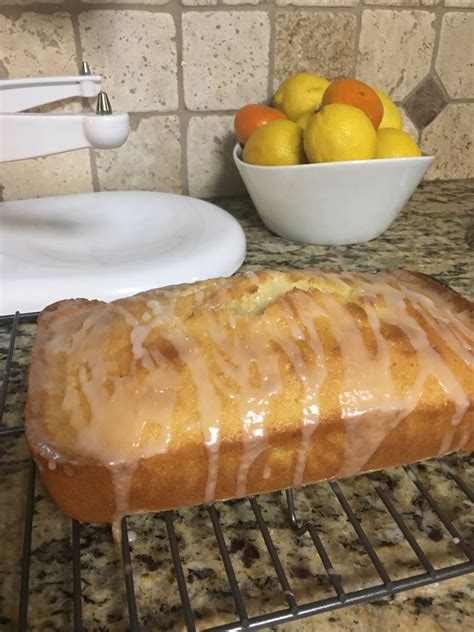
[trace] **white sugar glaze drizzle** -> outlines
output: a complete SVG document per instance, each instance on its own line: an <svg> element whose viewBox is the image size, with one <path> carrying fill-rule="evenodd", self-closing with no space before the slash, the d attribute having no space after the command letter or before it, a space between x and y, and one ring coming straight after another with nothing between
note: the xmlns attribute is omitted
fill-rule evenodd
<svg viewBox="0 0 474 632"><path fill-rule="evenodd" d="M320 422L320 390L327 377L326 359L320 338L314 323L315 318L322 313L320 308L316 306L306 294L295 294L291 299L300 320L308 332L309 337L308 341L314 355L315 366L313 370L313 379L312 392L306 394L306 408L303 422L302 439L293 481L295 486L300 485L303 481L311 439Z"/></svg>
<svg viewBox="0 0 474 632"><path fill-rule="evenodd" d="M220 447L220 427L221 404L211 379L207 365L198 346L192 338L184 338L171 329L163 333L164 337L173 344L183 362L188 366L196 388L198 415L202 428L204 441L208 454L208 473L204 496L205 503L211 501L214 497L217 481Z"/></svg>
<svg viewBox="0 0 474 632"><path fill-rule="evenodd" d="M249 314L225 306L232 299L232 281L216 282L209 299L204 289L190 290L194 307L205 319L208 337L194 339L175 312L179 288L141 298L142 314L139 320L120 304L93 304L76 332L58 331L47 346L47 353L63 353L66 359L63 410L75 434L78 452L97 459L109 468L114 483L117 520L127 513L132 476L140 459L164 453L186 428L177 427L174 419L183 366L189 371L196 397L196 420L189 420L189 427L199 424L209 460L203 500L214 500L219 477L219 459L222 435L223 399L235 402L241 425L242 454L236 480L236 496L247 494L249 471L269 445L266 427L275 397L285 389L279 367L283 356L303 386L301 436L292 483L295 487L303 482L311 443L320 420L321 388L327 378L329 358L325 357L316 319L324 318L340 350L344 385L339 400L346 431L345 450L339 475L349 475L360 471L391 431L418 407L426 381L431 375L444 390L454 409L450 427L439 448L440 453L463 447L468 438L467 432L452 446L455 431L469 406L468 396L446 361L433 346L418 317L439 337L466 366L473 368L472 330L448 308L417 292L410 283L410 276L342 274L309 272L298 275L296 281L286 281L285 291L272 298L272 287L261 290L259 272L244 275L256 287L248 289L257 311ZM390 347L382 332L381 322L400 328L414 350L418 371L414 384L401 394L392 380ZM106 358L103 344L112 326L124 318L129 334L130 367L118 375L116 362ZM353 300L363 312L376 345L371 355L356 319L344 304ZM155 331L175 352L178 362L152 342L147 345L147 338ZM266 313L267 304L279 301L278 319ZM265 463L262 476L268 479L270 470ZM210 357L222 373L212 370ZM343 295L332 293L333 283Z"/></svg>
<svg viewBox="0 0 474 632"><path fill-rule="evenodd" d="M87 352L85 361L78 371L78 378L80 387L83 394L88 401L90 418L85 420L81 412L81 403L78 389L71 382L70 373L66 370L66 386L62 406L64 411L68 416L71 425L77 432L77 443L81 446L87 445L90 440L93 445L96 438L97 424L94 425L94 405L99 397L103 400L108 398L104 393L104 384L106 372L114 366L111 362L105 362L98 349L92 345L86 348ZM125 310L116 305L112 304L92 311L84 321L80 330L72 334L60 333L46 345L54 353L63 353L72 348L83 345L89 336L94 332L101 335L109 322L108 316L116 312L121 313L130 325L137 321ZM129 503L129 494L133 473L136 468L135 462L120 466L110 461L106 460L102 462L110 470L114 490L115 504L115 513L114 524L112 530L117 543L120 539L120 519L126 513ZM40 444L41 453L49 460L49 465L62 462L63 458L61 454L52 451L44 445ZM104 318L104 310L106 314L105 323L101 322Z"/></svg>
<svg viewBox="0 0 474 632"><path fill-rule="evenodd" d="M155 317L150 324L139 328L139 333L135 334L136 329L132 330L131 338L135 343L133 350L135 357L143 362L144 358L151 357L143 348L143 344L154 326L160 325L160 332L163 338L171 343L182 361L190 370L192 379L196 388L196 393L199 421L202 427L204 443L208 453L208 473L204 496L205 503L213 499L217 482L220 443L219 432L221 409L220 401L212 382L207 365L199 347L195 340L185 334L179 319L175 316L173 307L164 307L159 301L151 300L146 305ZM164 356L155 350L150 370L156 367L155 361L165 367L168 375L174 375L174 370ZM167 425L169 436L171 432L171 422ZM176 397L177 384L175 379L174 390ZM171 414L163 416L170 420Z"/></svg>
<svg viewBox="0 0 474 632"><path fill-rule="evenodd" d="M109 469L111 473L112 482L114 490L115 510L112 526L112 533L116 545L120 545L122 536L121 527L122 518L127 515L129 507L129 500L133 476L139 463L135 463L115 465L109 464Z"/></svg>
<svg viewBox="0 0 474 632"><path fill-rule="evenodd" d="M156 366L142 345L147 334L144 327L139 326L136 319L124 308L116 304L105 304L93 310L78 332L72 335L70 345L84 362L78 371L79 387L88 403L90 418L85 418L81 406L78 389L71 383L67 384L62 409L68 414L71 425L77 432L76 444L86 453L96 458L110 470L115 499L114 537L118 543L120 536L120 520L128 511L130 489L134 472L141 457L166 452L170 438L170 423L154 442L151 449L146 450L141 447L141 435L153 421L149 417L149 409L156 399L160 399L160 410L163 419L170 420L175 401L177 384L174 373L170 371L165 358L160 357L162 370L155 374L151 373L144 379L142 387L138 391L129 376L115 379L113 392L109 393L104 385L109 372L115 369L114 363L105 361L98 343L105 333L103 324L104 314L123 316L131 328L131 338L135 361L139 360L150 369ZM105 419L115 419L112 435L109 425L103 423ZM65 372L69 380L70 372Z"/></svg>
<svg viewBox="0 0 474 632"><path fill-rule="evenodd" d="M386 436L386 423L377 423L382 413L384 419L396 416L400 408L399 398L392 380L389 368L389 354L384 340L379 331L379 324L376 317L369 320L377 343L377 353L375 359L371 358L360 330L348 309L329 294L321 296L321 302L331 330L340 350L344 372L344 382L339 398L342 419L344 420L347 433L343 463L337 474L341 476L347 476L359 471L362 466ZM359 423L361 419L366 427L366 432L360 432Z"/></svg>
<svg viewBox="0 0 474 632"><path fill-rule="evenodd" d="M271 337L282 349L292 364L303 385L304 393L302 403L302 436L293 477L293 487L302 485L311 439L320 422L320 389L326 377L327 373L325 365L323 348L314 324L314 318L321 314L321 309L303 292L293 292L289 301L294 308L301 325L307 330L306 335L297 323L289 306L284 304L285 321L293 339L287 337L275 324L268 330ZM313 355L313 363L311 367L305 361L295 340L304 340L309 346Z"/></svg>
<svg viewBox="0 0 474 632"><path fill-rule="evenodd" d="M263 319L257 319L253 327L239 338L234 330L230 337L226 328L222 327L215 315L207 310L206 315L209 335L214 343L216 350L213 357L223 374L237 386L237 390L229 387L227 381L219 380L219 387L232 399L236 401L242 423L242 440L243 450L236 482L236 496L245 496L247 491L247 481L250 468L257 458L267 448L268 438L265 429L265 420L270 408L271 400L275 394L281 391L282 386L278 358L271 349L264 331L265 325ZM259 385L252 384L251 377L252 364L259 369L265 366L265 373L260 376Z"/></svg>
<svg viewBox="0 0 474 632"><path fill-rule="evenodd" d="M76 334L73 343L83 362L78 374L81 390L89 403L90 418L85 424L80 407L76 406L76 396L72 402L73 408L68 410L68 397L74 394L74 389L67 390L63 406L69 412L72 424L78 431L77 442L85 452L96 457L105 464L115 466L119 463L127 463L145 457L166 452L170 437L170 424L157 422L155 407L159 401L160 420L170 421L176 398L177 381L175 372L165 357L157 352L153 359L144 348L143 343L156 320L147 325L136 325L129 330L134 361L149 370L140 383L136 379L136 368L131 370L128 375L114 377L112 393L106 387L106 381L117 367L113 361L104 361L103 352L98 342L102 337L101 313L94 316L99 325L88 329L90 318L85 321L86 327ZM142 435L158 423L160 430L158 435L154 429L152 443L147 448ZM115 304L103 306L103 311L116 312Z"/></svg>
<svg viewBox="0 0 474 632"><path fill-rule="evenodd" d="M472 343L474 343L474 336L464 326L462 322L449 312L443 312L436 307L431 299L411 290L404 288L405 297L410 300L412 306L417 312L430 326L436 333L460 358L465 363L472 369L474 369L474 357L472 353ZM460 337L459 332L464 332L465 338Z"/></svg>
<svg viewBox="0 0 474 632"><path fill-rule="evenodd" d="M362 396L361 411L347 406L343 394L341 402L342 412L348 434L344 463L338 474L344 476L359 472L389 432L415 410L421 398L426 379L432 374L448 393L452 393L455 410L452 420L454 426L460 422L470 404L463 389L444 360L433 348L425 332L415 319L411 318L405 308L405 299L419 305L421 314L428 321L442 339L471 367L473 360L466 347L459 348L460 339L455 338L455 332L445 331L438 325L437 321L455 326L467 336L473 335L451 311L440 309L427 297L402 285L393 286L397 281L390 275L360 275L324 273L324 277L338 284L348 295L356 297L358 289L366 300L364 306L372 332L376 338L379 367L373 366L372 379L367 381L372 392L376 394L375 385L385 388L386 398L391 398L392 408L400 411L395 416L386 420L386 424L370 423L370 416L376 422L381 413L390 413L383 404L384 398L375 397L382 404L372 409ZM389 381L380 380L380 376L389 375L389 354L387 345L380 331L380 320L398 326L406 334L415 350L417 361L421 362L421 368L414 386L402 399L398 397ZM348 357L347 349L357 340L355 328L348 337L339 327L341 312L330 317L331 329L343 352L346 380L346 390L356 402L363 392L353 380L358 359L361 371L371 373L371 367L364 352L364 346L360 346L361 355L355 354L353 358ZM439 454L444 454L450 446L455 429L451 429L447 433L440 447ZM387 306L377 305L378 316L372 309L378 294L385 299ZM468 438L466 434L459 447L463 447ZM349 315L346 308L340 307Z"/></svg>
<svg viewBox="0 0 474 632"><path fill-rule="evenodd" d="M425 331L417 321L407 313L406 304L407 299L411 305L414 299L423 300L423 296L417 292L409 291L389 275L380 274L370 279L357 275L342 274L343 278L352 282L357 287L368 293L378 294L385 299L386 305L378 304L378 319L401 329L407 337L416 354L416 358L419 364L419 371L414 385L402 399L393 398L394 407L400 411L387 425L390 431L415 410L421 399L425 382L429 376L433 376L449 396L454 406L454 411L451 421L451 427L447 432L439 449L439 454L444 454L449 449L460 449L464 445L450 446L455 430L454 426L459 424L469 406L469 401L463 387L456 378L444 359L432 346ZM387 429L379 441L375 440L373 434L366 433L360 428L356 417L355 423L345 423L350 436L346 443L347 447L355 442L370 438L371 448L365 451L365 459L360 459L364 462L345 464L340 474L345 475L359 471L363 464L368 461L387 434ZM437 319L445 315L445 310L441 310L433 305ZM353 456L357 453L350 450ZM366 312L371 308L366 306ZM383 411L383 406L378 409Z"/></svg>

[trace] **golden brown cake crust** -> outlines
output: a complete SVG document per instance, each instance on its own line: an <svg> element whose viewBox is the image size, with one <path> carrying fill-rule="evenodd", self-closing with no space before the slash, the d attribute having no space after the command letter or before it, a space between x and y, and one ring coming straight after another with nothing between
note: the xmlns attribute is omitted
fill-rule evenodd
<svg viewBox="0 0 474 632"><path fill-rule="evenodd" d="M31 363L26 412L26 438L47 487L64 513L84 522L112 522L119 514L155 511L285 488L406 463L454 451L474 449L473 303L422 274L400 271L364 275L309 271L263 271L151 291L109 304L81 299L58 302L41 312Z"/></svg>

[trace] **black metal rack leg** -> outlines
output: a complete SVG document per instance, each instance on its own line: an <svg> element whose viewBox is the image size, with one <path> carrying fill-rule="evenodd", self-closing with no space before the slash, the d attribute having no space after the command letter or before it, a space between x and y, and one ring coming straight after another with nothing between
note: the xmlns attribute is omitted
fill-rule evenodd
<svg viewBox="0 0 474 632"><path fill-rule="evenodd" d="M367 476L374 487L376 492L402 533L428 574L432 577L434 576L434 568L424 552L419 545L415 538L406 525L401 515L397 510L386 492L382 487L381 483L372 475Z"/></svg>
<svg viewBox="0 0 474 632"><path fill-rule="evenodd" d="M286 495L291 526L299 536L308 532L311 538L331 583L339 599L344 603L346 597L339 574L332 563L328 554L320 538L315 526L309 523L304 523L300 526L297 520L293 494L293 490L286 490Z"/></svg>
<svg viewBox="0 0 474 632"><path fill-rule="evenodd" d="M243 627L247 626L248 622L248 617L241 593L226 545L219 519L218 513L214 506L210 505L208 509L216 538L224 565L226 573L234 600L238 616Z"/></svg>
<svg viewBox="0 0 474 632"><path fill-rule="evenodd" d="M132 566L131 562L127 523L126 517L124 517L121 522L121 547L124 570L124 575L126 590L127 602L130 626L130 632L139 632L139 624L134 586Z"/></svg>
<svg viewBox="0 0 474 632"><path fill-rule="evenodd" d="M10 333L10 337L5 368L5 373L0 394L0 424L2 423L8 389L9 379L11 371L12 362L16 339L19 317L18 311L14 316Z"/></svg>
<svg viewBox="0 0 474 632"><path fill-rule="evenodd" d="M255 497L251 497L249 500L260 530L264 539L266 546L286 600L292 612L295 613L298 611L298 606L293 591L290 586L274 544L272 540L265 522L262 515L261 510Z"/></svg>
<svg viewBox="0 0 474 632"><path fill-rule="evenodd" d="M82 632L83 627L82 620L82 597L81 576L80 543L81 527L80 523L75 520L72 520L72 551L73 573L73 599L74 621L74 632Z"/></svg>
<svg viewBox="0 0 474 632"><path fill-rule="evenodd" d="M27 490L23 547L21 567L21 581L19 611L19 631L22 632L27 630L29 592L29 582L31 562L32 528L33 529L34 504L36 473L36 466L33 460L30 460L28 474L28 486Z"/></svg>
<svg viewBox="0 0 474 632"><path fill-rule="evenodd" d="M392 582L385 568L381 562L369 539L352 510L347 500L344 495L340 486L336 481L329 481L330 486L337 498L353 527L359 539L364 547L386 588L389 589L392 587Z"/></svg>
<svg viewBox="0 0 474 632"><path fill-rule="evenodd" d="M187 589L180 557L179 552L178 545L170 512L165 512L164 515L165 522L172 555L172 559L176 575L178 586L183 607L184 614L188 632L194 632L195 628L194 617Z"/></svg>
<svg viewBox="0 0 474 632"><path fill-rule="evenodd" d="M470 561L474 563L474 551L470 550L464 539L451 522L444 511L434 499L426 487L421 481L417 475L412 465L406 465L404 468L408 476L427 501L431 508L438 517L452 537L455 544L459 545L463 552Z"/></svg>
<svg viewBox="0 0 474 632"><path fill-rule="evenodd" d="M448 474L451 479L454 480L457 485L472 503L474 503L474 493L467 485L461 477L454 472L449 471Z"/></svg>

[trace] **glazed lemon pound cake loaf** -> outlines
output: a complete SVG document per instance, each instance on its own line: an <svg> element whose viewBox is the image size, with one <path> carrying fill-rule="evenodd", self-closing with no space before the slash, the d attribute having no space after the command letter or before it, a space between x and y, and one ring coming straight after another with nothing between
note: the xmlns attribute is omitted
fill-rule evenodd
<svg viewBox="0 0 474 632"><path fill-rule="evenodd" d="M42 312L32 356L26 413L26 438L47 487L64 513L84 522L113 521L125 514L154 511L292 487L474 448L474 335L472 303L423 275L401 271L368 274L348 274L310 271L264 271L155 290L110 303L78 299L56 303Z"/></svg>

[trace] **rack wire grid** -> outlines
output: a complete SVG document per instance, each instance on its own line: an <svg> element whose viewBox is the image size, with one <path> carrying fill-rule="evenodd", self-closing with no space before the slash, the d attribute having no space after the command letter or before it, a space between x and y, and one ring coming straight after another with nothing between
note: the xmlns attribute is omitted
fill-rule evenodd
<svg viewBox="0 0 474 632"><path fill-rule="evenodd" d="M250 616L231 557L229 546L217 506L213 503L206 507L234 604L235 619L231 622L205 629L209 632L253 630L285 623L354 604L390 596L397 593L474 572L474 552L449 516L449 512L438 502L420 477L414 465L403 466L403 471L449 534L464 561L435 568L435 564L419 543L391 494L390 485L384 485L376 474L363 475L370 484L403 537L416 557L420 572L410 576L392 580L391 569L384 565L360 520L352 508L338 480L325 483L335 497L375 570L378 580L373 586L347 591L313 520L298 520L293 490L285 491L288 528L298 535L308 535L324 569L333 592L332 596L304 603L298 603L276 545L271 536L271 525L267 524L262 511L260 498L250 497L241 502L248 503L263 540L280 589L287 607L268 613ZM30 459L28 473L21 568L21 585L18 608L18 630L28 630L29 585L35 506L36 467ZM171 510L158 515L164 521L172 562L186 627L189 632L198 628L189 593L175 528L177 518ZM6 351L5 371L0 396L0 439L20 435L24 432L21 423L8 428L3 419L18 329L21 323L35 324L36 314L16 314L12 317L0 317L1 328L9 327L9 338ZM121 556L130 631L140 631L140 618L134 581L129 529L126 516L121 523ZM83 591L81 579L81 531L84 527L73 519L71 526L72 568L72 592L73 626L75 631L83 630ZM474 492L449 461L442 470L466 500L463 509L473 511Z"/></svg>

